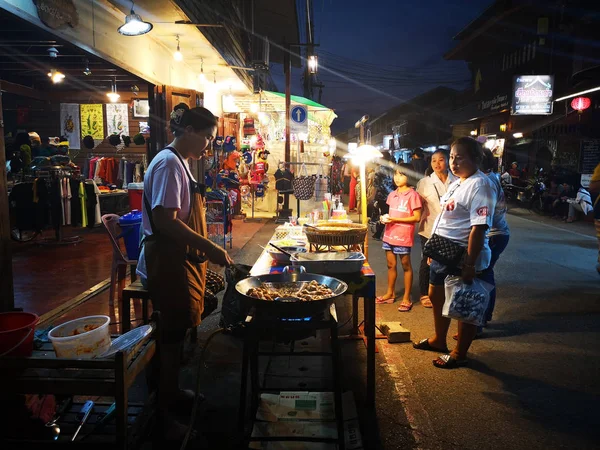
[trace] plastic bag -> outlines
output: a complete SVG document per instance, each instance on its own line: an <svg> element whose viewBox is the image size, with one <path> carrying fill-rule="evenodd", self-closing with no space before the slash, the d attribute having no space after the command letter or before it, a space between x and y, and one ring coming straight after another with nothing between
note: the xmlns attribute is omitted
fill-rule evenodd
<svg viewBox="0 0 600 450"><path fill-rule="evenodd" d="M235 336L241 336L241 328L236 326L244 321L248 312L244 304L242 295L238 293L235 287L237 282L247 277L252 266L242 265L239 264L225 269L225 275L227 286L223 298L219 326L225 328L231 328L231 333ZM238 267L243 270L238 270Z"/></svg>
<svg viewBox="0 0 600 450"><path fill-rule="evenodd" d="M485 321L485 313L489 302L491 289L493 291L493 286L477 278L473 280L472 284L465 284L460 276L448 276L445 280L445 302L442 311L443 316L478 326L482 326Z"/></svg>

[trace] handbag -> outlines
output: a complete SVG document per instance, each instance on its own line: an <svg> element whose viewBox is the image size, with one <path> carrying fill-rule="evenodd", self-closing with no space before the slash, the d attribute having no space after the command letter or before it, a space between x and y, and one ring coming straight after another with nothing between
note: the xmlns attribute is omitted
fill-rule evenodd
<svg viewBox="0 0 600 450"><path fill-rule="evenodd" d="M444 213L443 210L436 224L436 228L433 230L431 238L425 244L422 251L423 255L428 257L444 265L451 267L458 268L462 266L466 253L467 248L460 244L445 237L439 235L435 233ZM460 185L459 184L449 193L448 198L452 195Z"/></svg>
<svg viewBox="0 0 600 450"><path fill-rule="evenodd" d="M294 196L299 200L308 200L312 198L314 193L316 176L309 176L305 165L303 163L299 172L300 175L296 177L292 180L292 184ZM303 170L304 174L301 174Z"/></svg>

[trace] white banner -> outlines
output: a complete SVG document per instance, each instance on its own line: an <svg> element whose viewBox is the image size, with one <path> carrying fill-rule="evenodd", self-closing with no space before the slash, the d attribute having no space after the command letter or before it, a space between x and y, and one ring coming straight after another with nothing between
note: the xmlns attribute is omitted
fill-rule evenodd
<svg viewBox="0 0 600 450"><path fill-rule="evenodd" d="M60 103L60 119L61 129L60 133L66 137L69 143L69 147L72 149L80 149L80 117L79 104L69 103Z"/></svg>
<svg viewBox="0 0 600 450"><path fill-rule="evenodd" d="M129 136L128 115L128 105L126 104L110 103L106 105L107 133L108 136L115 134L122 136Z"/></svg>

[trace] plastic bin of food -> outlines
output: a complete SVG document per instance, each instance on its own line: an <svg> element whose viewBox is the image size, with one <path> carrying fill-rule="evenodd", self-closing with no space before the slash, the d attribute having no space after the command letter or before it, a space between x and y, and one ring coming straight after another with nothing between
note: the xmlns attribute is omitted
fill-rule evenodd
<svg viewBox="0 0 600 450"><path fill-rule="evenodd" d="M284 253L280 252L277 248L268 248L267 251L269 255L272 259L278 263L286 263L290 261L290 257ZM281 249L290 254L303 253L307 252L306 248L302 246L282 246Z"/></svg>
<svg viewBox="0 0 600 450"><path fill-rule="evenodd" d="M73 320L60 325L52 329L48 334L48 336L53 345L56 355L61 358L90 359L103 354L110 348L111 344L109 329L110 318L108 316L98 315L96 316L89 316Z"/></svg>
<svg viewBox="0 0 600 450"><path fill-rule="evenodd" d="M360 272L366 258L362 252L328 252L326 253L294 253L290 260L293 266L304 266L308 273L329 274L356 273Z"/></svg>

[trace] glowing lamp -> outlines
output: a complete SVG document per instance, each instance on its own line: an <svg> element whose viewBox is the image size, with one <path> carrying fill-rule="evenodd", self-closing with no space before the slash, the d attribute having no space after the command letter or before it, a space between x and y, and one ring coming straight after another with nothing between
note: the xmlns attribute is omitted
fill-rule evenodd
<svg viewBox="0 0 600 450"><path fill-rule="evenodd" d="M63 73L55 69L51 69L51 71L47 74L51 79L54 84L62 82L64 80L65 76Z"/></svg>
<svg viewBox="0 0 600 450"><path fill-rule="evenodd" d="M153 26L150 22L144 22L139 15L135 13L133 9L131 9L130 14L125 17L125 23L116 30L121 34L127 36L137 36L145 34L152 30Z"/></svg>
<svg viewBox="0 0 600 450"><path fill-rule="evenodd" d="M571 101L571 105L572 109L576 110L580 113L587 109L591 106L591 99L587 97L576 97Z"/></svg>

